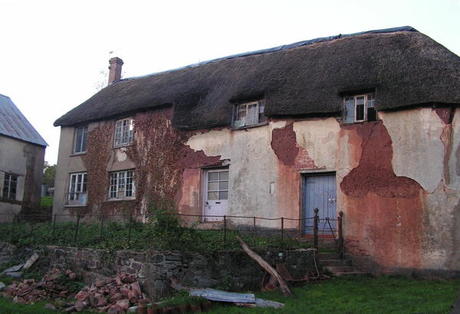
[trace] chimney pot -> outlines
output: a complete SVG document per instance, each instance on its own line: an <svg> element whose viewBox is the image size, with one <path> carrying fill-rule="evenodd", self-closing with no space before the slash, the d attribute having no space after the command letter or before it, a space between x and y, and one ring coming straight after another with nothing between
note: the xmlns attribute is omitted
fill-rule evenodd
<svg viewBox="0 0 460 314"><path fill-rule="evenodd" d="M122 59L118 57L114 57L109 60L109 70L108 85L112 84L112 83L121 79L122 65L124 64Z"/></svg>

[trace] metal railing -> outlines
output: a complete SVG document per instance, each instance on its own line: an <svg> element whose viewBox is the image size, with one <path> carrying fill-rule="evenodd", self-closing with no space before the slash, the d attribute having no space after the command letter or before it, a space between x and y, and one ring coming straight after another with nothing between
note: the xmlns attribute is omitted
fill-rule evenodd
<svg viewBox="0 0 460 314"><path fill-rule="evenodd" d="M224 248L227 242L231 242L236 234L242 235L256 243L261 239L266 239L284 247L292 246L294 242L302 242L318 250L323 247L331 248L331 242L341 255L343 255L343 212L339 213L338 217L330 217L320 218L318 209L314 209L314 217L295 218L279 217L274 218L268 217L226 215L225 216L184 214L174 213L165 213L165 215L177 218L181 228L208 234L212 233L221 240ZM47 238L51 244L55 243L84 246L89 243L93 244L106 240L110 228L115 228L121 237L119 241L125 241L127 247L131 247L135 233L154 224L158 219L153 215L104 215L84 214L78 211L75 215L63 214L53 214L51 221L43 223L44 216L36 215L0 214L0 240L5 241L5 232L10 234L11 240L17 242L27 238L33 242L33 234L39 230L47 232ZM155 243L154 235L148 235L143 241ZM221 221L206 222L207 218L217 218ZM92 229L89 240L86 234L88 229Z"/></svg>

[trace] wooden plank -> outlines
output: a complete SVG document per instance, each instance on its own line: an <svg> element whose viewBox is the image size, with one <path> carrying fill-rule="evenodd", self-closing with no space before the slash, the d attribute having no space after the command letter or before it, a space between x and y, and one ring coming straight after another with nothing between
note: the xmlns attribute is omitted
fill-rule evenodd
<svg viewBox="0 0 460 314"><path fill-rule="evenodd" d="M265 270L277 280L280 286L280 288L282 292L285 296L289 296L292 295L292 294L286 282L285 281L274 268L255 252L249 248L249 247L239 236L235 237L237 238L241 245L244 251L254 260Z"/></svg>

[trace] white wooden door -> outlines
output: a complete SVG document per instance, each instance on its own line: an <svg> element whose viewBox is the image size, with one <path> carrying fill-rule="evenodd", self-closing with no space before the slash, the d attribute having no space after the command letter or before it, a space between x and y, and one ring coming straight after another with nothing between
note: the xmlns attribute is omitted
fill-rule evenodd
<svg viewBox="0 0 460 314"><path fill-rule="evenodd" d="M228 204L228 184L229 172L228 167L224 169L219 169L207 170L205 173L204 196L204 221L223 221L223 216L227 214ZM219 216L217 217L208 217L210 216Z"/></svg>

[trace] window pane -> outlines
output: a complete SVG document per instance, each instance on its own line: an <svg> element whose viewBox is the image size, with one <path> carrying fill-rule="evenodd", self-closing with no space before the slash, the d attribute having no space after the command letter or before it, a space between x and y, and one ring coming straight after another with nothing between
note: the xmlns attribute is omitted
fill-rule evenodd
<svg viewBox="0 0 460 314"><path fill-rule="evenodd" d="M125 144L128 143L129 132L127 128L125 127L123 127L122 131L122 135L121 144Z"/></svg>
<svg viewBox="0 0 460 314"><path fill-rule="evenodd" d="M377 119L377 114L375 108L371 107L369 107L367 111L367 120L370 121L376 121Z"/></svg>
<svg viewBox="0 0 460 314"><path fill-rule="evenodd" d="M237 108L237 120L243 120L246 116L246 105L239 105Z"/></svg>
<svg viewBox="0 0 460 314"><path fill-rule="evenodd" d="M109 194L109 198L116 198L117 192L117 177L118 179L117 173L110 173L110 185Z"/></svg>
<svg viewBox="0 0 460 314"><path fill-rule="evenodd" d="M208 200L218 200L219 194L219 192L208 192Z"/></svg>
<svg viewBox="0 0 460 314"><path fill-rule="evenodd" d="M368 97L367 102L367 107L374 107L374 102L376 101L372 98Z"/></svg>
<svg viewBox="0 0 460 314"><path fill-rule="evenodd" d="M82 138L81 149L82 152L86 152L87 142L88 131L87 127L84 127L83 130Z"/></svg>
<svg viewBox="0 0 460 314"><path fill-rule="evenodd" d="M264 107L265 107L263 102L260 102L259 105L259 112L258 121L259 123L264 122L266 121L266 117L264 113Z"/></svg>
<svg viewBox="0 0 460 314"><path fill-rule="evenodd" d="M219 192L219 199L222 200L227 200L228 198L228 192L226 191L221 191L223 192Z"/></svg>
<svg viewBox="0 0 460 314"><path fill-rule="evenodd" d="M81 146L82 140L83 135L82 128L77 128L75 129L74 152L81 152Z"/></svg>
<svg viewBox="0 0 460 314"><path fill-rule="evenodd" d="M219 183L219 189L220 191L224 190L228 190L228 181L222 181L220 182Z"/></svg>
<svg viewBox="0 0 460 314"><path fill-rule="evenodd" d="M219 189L219 182L210 182L208 185L208 191L218 191Z"/></svg>
<svg viewBox="0 0 460 314"><path fill-rule="evenodd" d="M75 193L76 189L76 182L77 178L76 174L72 174L71 177L70 193Z"/></svg>
<svg viewBox="0 0 460 314"><path fill-rule="evenodd" d="M355 120L355 113L354 98L352 97L346 97L344 103L343 115L343 119L344 123L353 123Z"/></svg>
<svg viewBox="0 0 460 314"><path fill-rule="evenodd" d="M227 171L221 171L223 172L219 172L219 180L224 181L228 181L228 176L229 172Z"/></svg>
<svg viewBox="0 0 460 314"><path fill-rule="evenodd" d="M218 172L209 172L208 175L208 181L217 181L219 177L219 176Z"/></svg>
<svg viewBox="0 0 460 314"><path fill-rule="evenodd" d="M116 124L115 131L114 142L116 146L122 145L121 144L122 128L122 121L117 121Z"/></svg>
<svg viewBox="0 0 460 314"><path fill-rule="evenodd" d="M134 196L134 171L132 170L128 170L126 176L126 194L125 192L126 197L130 197Z"/></svg>
<svg viewBox="0 0 460 314"><path fill-rule="evenodd" d="M125 176L126 172L118 172L118 189L123 190L124 190L125 184Z"/></svg>
<svg viewBox="0 0 460 314"><path fill-rule="evenodd" d="M258 122L258 118L259 114L258 109L258 105L256 104L250 104L252 105L248 105L248 113L246 119L246 125L255 124L259 123Z"/></svg>
<svg viewBox="0 0 460 314"><path fill-rule="evenodd" d="M356 108L356 121L360 121L364 120L364 105L357 105Z"/></svg>
<svg viewBox="0 0 460 314"><path fill-rule="evenodd" d="M85 172L83 175L83 179L81 192L86 193L87 189L87 175Z"/></svg>
<svg viewBox="0 0 460 314"><path fill-rule="evenodd" d="M358 96L360 97L356 97L356 104L359 105L364 105L364 103L365 97L363 96Z"/></svg>

